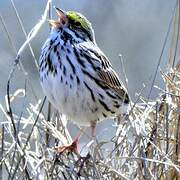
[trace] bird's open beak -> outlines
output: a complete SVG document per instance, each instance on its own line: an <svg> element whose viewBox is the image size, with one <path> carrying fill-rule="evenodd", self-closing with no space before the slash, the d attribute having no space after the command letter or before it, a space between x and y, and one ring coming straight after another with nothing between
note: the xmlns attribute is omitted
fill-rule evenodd
<svg viewBox="0 0 180 180"><path fill-rule="evenodd" d="M66 13L64 11L56 7L54 7L59 18L57 19L59 20L48 20L49 23L52 27L57 28L61 27L62 25L66 24L68 19L67 20Z"/></svg>

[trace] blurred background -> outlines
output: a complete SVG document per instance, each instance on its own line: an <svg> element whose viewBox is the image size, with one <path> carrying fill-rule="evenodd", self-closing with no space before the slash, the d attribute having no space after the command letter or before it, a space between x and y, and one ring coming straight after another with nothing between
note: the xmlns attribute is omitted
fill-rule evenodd
<svg viewBox="0 0 180 180"><path fill-rule="evenodd" d="M135 95L142 89L143 83L148 86L142 93L144 97L148 96L149 90L153 77L166 35L171 18L174 11L176 0L145 0L141 1L135 0L120 0L116 1L98 0L53 0L53 5L54 5L65 10L72 10L77 11L85 15L91 22L95 31L96 39L97 43L109 59L123 81L125 81L119 56L120 53L123 57L126 74L128 81L128 90L133 100L137 99ZM8 76L12 66L14 58L17 56L9 42L6 31L2 25L2 20L1 18L0 27L0 103L4 105L4 97L6 93L6 88ZM47 1L43 0L33 0L29 1L19 0L14 0L14 3L24 26L26 32L28 33L39 20L43 12ZM20 26L11 2L11 0L0 0L0 13L6 26L12 41L17 51L25 40L25 37ZM38 99L43 98L42 90L40 86L38 72L33 60L31 53L28 47L27 47L22 56L21 61L28 75L30 81ZM49 30L48 22L46 23L31 43L32 48L35 54L36 59L38 60L40 53L41 47L48 36ZM17 69L11 83L11 92L13 92L17 89L25 87L25 80L26 78L21 71ZM168 59L169 45L170 44L169 39L162 57L162 62L160 66L165 72ZM26 102L36 104L37 100L33 95L27 83L27 98ZM155 84L161 87L162 81L160 74L158 74ZM22 109L18 102L14 104L14 110L18 112ZM154 88L150 97L155 98L159 91ZM52 16L56 18L54 11Z"/></svg>

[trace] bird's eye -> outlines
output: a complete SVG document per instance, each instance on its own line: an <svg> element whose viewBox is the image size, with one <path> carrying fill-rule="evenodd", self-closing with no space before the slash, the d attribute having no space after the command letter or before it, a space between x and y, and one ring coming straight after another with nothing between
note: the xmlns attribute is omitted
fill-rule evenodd
<svg viewBox="0 0 180 180"><path fill-rule="evenodd" d="M75 25L79 27L81 26L81 23L77 21L76 23L75 21Z"/></svg>

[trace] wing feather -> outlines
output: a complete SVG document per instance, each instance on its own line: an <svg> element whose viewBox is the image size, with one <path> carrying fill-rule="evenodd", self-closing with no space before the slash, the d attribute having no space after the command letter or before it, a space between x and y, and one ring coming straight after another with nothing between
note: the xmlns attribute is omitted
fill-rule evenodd
<svg viewBox="0 0 180 180"><path fill-rule="evenodd" d="M93 44L87 43L81 43L80 48L84 49L81 52L86 54L86 58L88 55L90 60L93 65L93 67L97 67L96 73L96 77L103 86L107 86L112 90L117 93L120 98L124 100L124 102L129 102L129 98L126 89L116 73L113 69L111 64L108 59L98 47L92 43Z"/></svg>

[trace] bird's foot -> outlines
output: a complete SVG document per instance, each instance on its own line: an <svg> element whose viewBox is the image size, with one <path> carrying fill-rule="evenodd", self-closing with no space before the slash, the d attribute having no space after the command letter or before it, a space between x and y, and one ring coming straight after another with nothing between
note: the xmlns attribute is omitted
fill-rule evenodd
<svg viewBox="0 0 180 180"><path fill-rule="evenodd" d="M72 143L68 145L60 146L54 148L57 153L61 154L65 152L73 152L78 153L78 143L79 139L77 138L75 139L74 139Z"/></svg>
<svg viewBox="0 0 180 180"><path fill-rule="evenodd" d="M73 152L78 153L78 143L83 131L81 130L77 135L76 137L71 144L57 147L55 147L55 151L60 154L64 153L65 152Z"/></svg>

